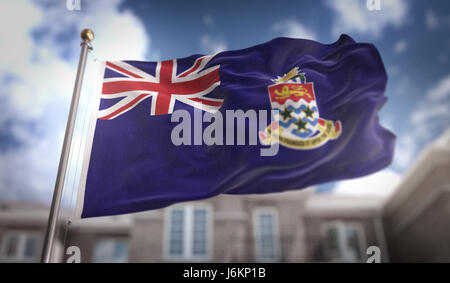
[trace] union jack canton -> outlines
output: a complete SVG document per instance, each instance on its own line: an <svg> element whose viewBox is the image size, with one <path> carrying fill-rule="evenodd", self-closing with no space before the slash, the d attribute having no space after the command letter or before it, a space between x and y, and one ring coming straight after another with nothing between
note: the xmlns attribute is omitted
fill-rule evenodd
<svg viewBox="0 0 450 283"><path fill-rule="evenodd" d="M114 119L132 109L145 99L152 97L150 115L157 115L172 114L175 102L179 101L199 109L213 113L217 111L223 103L223 99L204 97L220 85L219 64L202 70L213 56L212 55L199 57L190 68L177 75L177 59L158 62L157 63L154 75L139 67L139 62L128 61L106 62L106 69L115 72L115 77L104 78L101 99L110 99L123 98L108 108L99 111L98 118L104 120Z"/></svg>

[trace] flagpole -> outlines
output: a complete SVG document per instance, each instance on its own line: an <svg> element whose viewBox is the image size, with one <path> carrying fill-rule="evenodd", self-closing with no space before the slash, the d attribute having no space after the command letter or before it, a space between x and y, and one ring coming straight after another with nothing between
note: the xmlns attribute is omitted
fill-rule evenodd
<svg viewBox="0 0 450 283"><path fill-rule="evenodd" d="M88 52L92 47L90 43L94 38L94 34L92 30L88 29L84 29L80 35L82 40L81 45L81 50L76 78L69 112L61 154L58 169L53 195L49 216L41 260L42 263L50 263L56 231L58 214L60 209L60 205L69 156L76 118L82 84L86 63Z"/></svg>

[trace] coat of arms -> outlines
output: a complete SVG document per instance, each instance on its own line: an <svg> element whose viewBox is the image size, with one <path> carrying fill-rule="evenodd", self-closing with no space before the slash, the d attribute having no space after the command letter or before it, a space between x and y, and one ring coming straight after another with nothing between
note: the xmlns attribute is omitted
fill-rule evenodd
<svg viewBox="0 0 450 283"><path fill-rule="evenodd" d="M306 82L305 73L300 72L298 67L295 67L282 77L279 77L273 80L274 84L268 86L269 95L272 108L278 110L280 115L278 121L275 121L264 130L259 133L259 137L262 144L269 145L276 142L293 149L309 149L318 147L324 144L329 140L337 139L342 131L342 126L340 121L335 122L321 118L319 112L314 91L314 86L313 82Z"/></svg>

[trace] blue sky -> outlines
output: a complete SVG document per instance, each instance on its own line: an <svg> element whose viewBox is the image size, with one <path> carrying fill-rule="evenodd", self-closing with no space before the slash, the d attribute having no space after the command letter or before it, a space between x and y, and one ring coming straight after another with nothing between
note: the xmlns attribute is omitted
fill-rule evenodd
<svg viewBox="0 0 450 283"><path fill-rule="evenodd" d="M10 28L0 31L0 129L0 200L28 201L32 200L49 201L51 197L79 52L79 31L86 26L92 27L96 33L94 56L104 59L125 59L158 60L188 56L192 54L208 54L223 50L244 48L281 36L314 39L324 43L335 42L341 33L346 33L358 41L373 42L379 49L389 76L386 95L389 99L380 112L381 123L392 130L398 137L394 161L389 168L362 181L339 184L338 188L346 187L372 194L386 194L396 184L423 147L450 126L450 1L381 0L381 11L368 11L365 0L283 1L250 0L206 1L119 1L81 1L81 11L67 11L65 0L49 1L0 0L0 22ZM320 187L323 192L332 188L335 184Z"/></svg>

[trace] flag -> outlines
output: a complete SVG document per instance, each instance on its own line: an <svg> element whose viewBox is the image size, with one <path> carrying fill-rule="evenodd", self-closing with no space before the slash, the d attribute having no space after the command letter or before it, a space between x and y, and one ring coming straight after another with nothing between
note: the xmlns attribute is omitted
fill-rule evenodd
<svg viewBox="0 0 450 283"><path fill-rule="evenodd" d="M301 189L313 185L367 175L386 167L392 160L395 136L379 124L378 112L387 99L384 94L387 77L380 55L374 45L367 43L358 43L345 34L336 42L329 45L302 39L278 38L246 49L227 51L212 55L195 55L183 58L158 62L126 61L104 62L98 110L91 126L92 136L86 150L86 163L81 177L78 201L78 212L82 218L129 213L160 208L179 202L208 198L221 194L259 194Z"/></svg>

